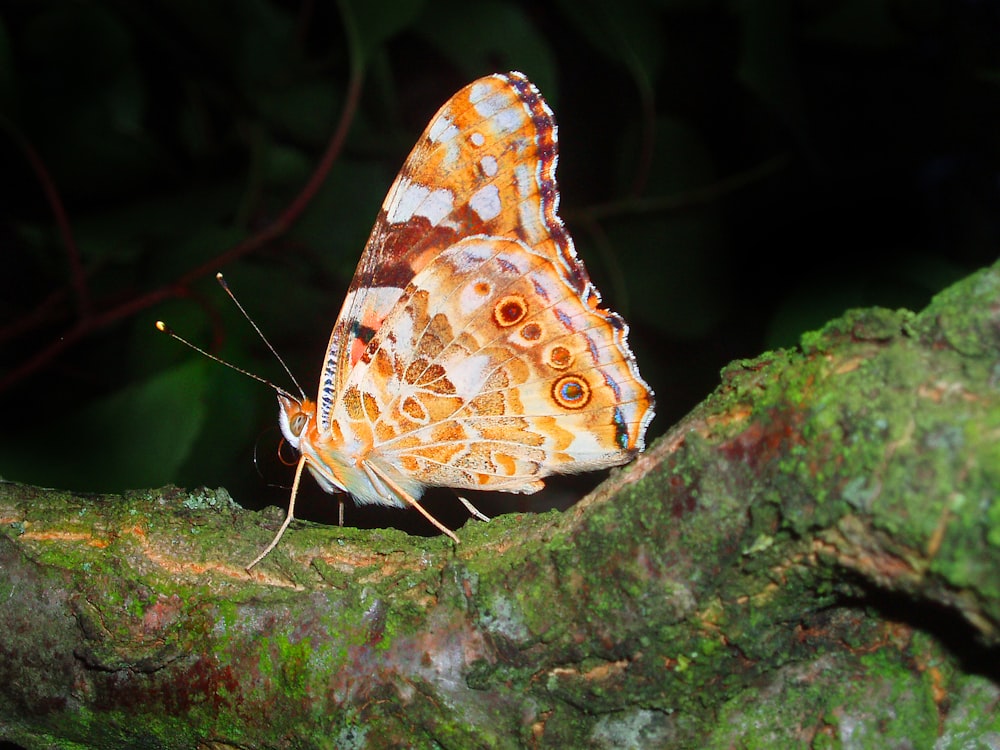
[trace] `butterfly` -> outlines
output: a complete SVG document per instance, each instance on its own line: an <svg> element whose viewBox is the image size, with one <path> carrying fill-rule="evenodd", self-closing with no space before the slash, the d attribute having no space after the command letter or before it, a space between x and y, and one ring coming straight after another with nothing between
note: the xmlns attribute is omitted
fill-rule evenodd
<svg viewBox="0 0 1000 750"><path fill-rule="evenodd" d="M385 198L330 336L316 400L278 390L280 428L286 442L299 452L288 512L274 539L248 569L274 549L290 520L304 467L326 492L348 492L359 503L414 508L456 542L458 537L421 506L419 499L428 486L534 494L550 474L585 472L624 464L644 449L645 432L654 414L653 393L641 377L627 342L628 327L620 316L600 307L601 298L575 252L573 242L557 213L557 131L553 114L534 85L520 72L481 77L456 93L436 113L411 152Z"/></svg>

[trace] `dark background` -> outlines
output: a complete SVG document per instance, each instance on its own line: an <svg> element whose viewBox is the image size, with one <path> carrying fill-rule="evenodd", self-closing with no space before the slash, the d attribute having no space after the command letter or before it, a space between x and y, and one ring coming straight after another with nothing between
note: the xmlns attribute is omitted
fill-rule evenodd
<svg viewBox="0 0 1000 750"><path fill-rule="evenodd" d="M936 291L997 257L1000 216L1000 4L983 0L658 0L534 2L281 2L270 0L215 2L6 2L0 5L0 471L4 478L78 490L111 491L163 485L226 487L247 507L285 503L292 471L277 460L276 403L270 389L210 362L153 330L157 318L228 360L290 388L282 371L208 274L181 289L177 279L204 264L223 272L311 396L330 329L384 193L429 116L457 89L480 75L519 68L539 86L560 122L562 213L607 304L625 315L642 373L657 393L656 437L717 386L719 369L732 360L795 344L800 334L855 306L922 308ZM344 149L302 218L281 238L216 269L210 261L277 218L307 182L343 112L352 70L365 81ZM404 524L412 513L359 511L348 505L348 524ZM296 515L327 520L337 504L312 487ZM546 507L557 499L512 497L486 509ZM150 305L151 294L166 287L173 297ZM85 282L74 286L71 271L76 256ZM54 214L55 194L66 213L62 229ZM457 506L448 496L431 501L433 508Z"/></svg>

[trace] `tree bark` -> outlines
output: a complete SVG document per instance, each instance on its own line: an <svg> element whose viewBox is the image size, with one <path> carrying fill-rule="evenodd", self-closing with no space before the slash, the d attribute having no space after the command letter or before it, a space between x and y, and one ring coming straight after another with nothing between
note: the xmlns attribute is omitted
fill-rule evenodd
<svg viewBox="0 0 1000 750"><path fill-rule="evenodd" d="M511 514L460 529L461 545L386 531L294 524L275 552L248 575L243 567L269 539L277 518L243 511L223 491L166 489L115 496L84 496L5 483L0 491L0 737L30 748L65 746L203 748L557 747L562 748L812 746L949 747L998 745L1000 736L1000 263L945 290L922 312L858 309L803 337L801 347L730 364L717 390L638 459L565 513Z"/></svg>

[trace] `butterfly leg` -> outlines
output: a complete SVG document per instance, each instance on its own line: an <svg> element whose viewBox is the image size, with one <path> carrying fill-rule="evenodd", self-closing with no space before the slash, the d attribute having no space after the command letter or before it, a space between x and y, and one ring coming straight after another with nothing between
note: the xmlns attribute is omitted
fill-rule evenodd
<svg viewBox="0 0 1000 750"><path fill-rule="evenodd" d="M459 540L456 534L445 526L420 505L419 501L410 495L375 466L365 461L362 465L368 473L373 475L379 479L399 497L418 511L431 523L442 532L451 538L454 542L459 543Z"/></svg>
<svg viewBox="0 0 1000 750"><path fill-rule="evenodd" d="M300 458L295 473L287 512L285 518L271 542L265 548L246 568L248 572L270 553L277 545L293 518L293 513L295 501L298 491L300 481L305 463L305 458Z"/></svg>
<svg viewBox="0 0 1000 750"><path fill-rule="evenodd" d="M484 522L489 522L491 519L480 511L467 499L461 496L456 495L457 498L474 518Z"/></svg>

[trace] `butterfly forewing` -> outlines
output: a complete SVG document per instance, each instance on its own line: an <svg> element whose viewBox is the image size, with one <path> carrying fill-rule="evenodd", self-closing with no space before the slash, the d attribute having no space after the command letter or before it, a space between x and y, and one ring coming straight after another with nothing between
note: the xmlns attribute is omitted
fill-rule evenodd
<svg viewBox="0 0 1000 750"><path fill-rule="evenodd" d="M345 376L416 273L461 237L479 234L520 237L530 245L569 241L555 211L559 193L555 192L556 131L553 115L533 85L519 72L482 78L457 92L435 115L410 154L386 196L353 279L330 340L322 378L319 405L320 425L328 425L329 411L336 394L342 392Z"/></svg>

